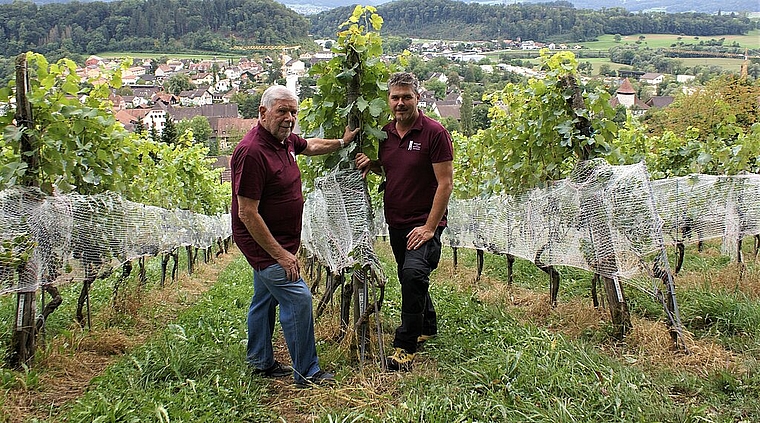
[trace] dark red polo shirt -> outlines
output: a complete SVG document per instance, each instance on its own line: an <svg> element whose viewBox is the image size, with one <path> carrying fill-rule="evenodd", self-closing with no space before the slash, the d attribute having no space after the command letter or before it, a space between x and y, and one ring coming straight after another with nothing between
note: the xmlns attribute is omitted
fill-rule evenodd
<svg viewBox="0 0 760 423"><path fill-rule="evenodd" d="M395 120L383 127L388 136L379 146L378 157L386 173L386 184L384 194L384 205L386 222L391 227L400 229L424 225L431 209L438 184L431 164L453 160L453 148L451 136L440 123L427 117L420 110L420 115L410 130L401 138L395 128ZM438 226L446 226L447 215L445 214Z"/></svg>
<svg viewBox="0 0 760 423"><path fill-rule="evenodd" d="M274 138L265 128L259 124L247 133L235 149L231 160L232 182L232 201L231 214L233 239L252 267L259 270L277 263L253 238L238 215L238 195L260 201L258 211L275 239L288 251L294 254L299 250L302 224L303 200L300 171L296 161L296 155L302 152L307 146L306 140L292 133L284 144Z"/></svg>

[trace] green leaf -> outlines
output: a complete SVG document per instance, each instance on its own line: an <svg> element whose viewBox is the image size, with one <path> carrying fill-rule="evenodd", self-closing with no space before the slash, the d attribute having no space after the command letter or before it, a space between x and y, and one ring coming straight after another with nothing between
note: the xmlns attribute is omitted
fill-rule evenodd
<svg viewBox="0 0 760 423"><path fill-rule="evenodd" d="M705 165L709 164L712 159L712 155L710 153L706 152L701 152L697 158L697 163L701 165Z"/></svg>
<svg viewBox="0 0 760 423"><path fill-rule="evenodd" d="M380 15L373 13L370 18L370 21L374 30L379 32L382 27L383 22L383 18Z"/></svg>
<svg viewBox="0 0 760 423"><path fill-rule="evenodd" d="M387 103L386 99L376 98L370 102L369 109L369 114L376 118L380 116L386 109Z"/></svg>
<svg viewBox="0 0 760 423"><path fill-rule="evenodd" d="M381 141L385 140L387 136L387 135L383 130L372 127L365 127L363 130L368 133L373 137Z"/></svg>
<svg viewBox="0 0 760 423"><path fill-rule="evenodd" d="M76 84L72 82L67 81L62 85L62 89L64 93L75 96L78 94L79 88L78 84Z"/></svg>
<svg viewBox="0 0 760 423"><path fill-rule="evenodd" d="M357 107L359 111L364 112L367 108L369 105L369 103L364 97L360 96L356 101Z"/></svg>

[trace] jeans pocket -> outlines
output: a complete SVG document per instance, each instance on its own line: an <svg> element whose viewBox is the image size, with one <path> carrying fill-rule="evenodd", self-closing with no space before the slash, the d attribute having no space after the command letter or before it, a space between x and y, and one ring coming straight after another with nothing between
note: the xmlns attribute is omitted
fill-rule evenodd
<svg viewBox="0 0 760 423"><path fill-rule="evenodd" d="M261 271L263 277L265 277L270 283L279 284L287 283L288 281L286 272L284 268L278 263L269 266Z"/></svg>

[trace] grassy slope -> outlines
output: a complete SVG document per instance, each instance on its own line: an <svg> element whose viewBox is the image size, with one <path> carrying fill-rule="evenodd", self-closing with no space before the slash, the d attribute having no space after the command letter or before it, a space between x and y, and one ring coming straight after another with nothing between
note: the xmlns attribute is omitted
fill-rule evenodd
<svg viewBox="0 0 760 423"><path fill-rule="evenodd" d="M481 281L475 282L473 252L460 250L458 269L452 268L451 251L446 248L440 269L434 273L433 290L440 316L441 335L424 347L414 371L403 374L382 373L374 359L359 367L346 345L337 342L337 303L316 323L322 366L337 372L340 385L333 389L297 390L286 380L271 381L248 375L244 364L245 314L250 294L250 274L245 261L238 257L220 273L217 284L163 332L142 347L134 350L95 381L91 390L75 403L69 402L51 421L89 421L99 417L112 421L168 421L209 421L230 422L275 420L278 416L285 421L381 421L385 422L518 421L564 422L579 421L760 421L758 358L760 347L760 286L757 269L750 265L741 284L736 284L737 271L712 249L698 255L690 250L684 273L679 278L679 298L684 322L688 324L691 355L669 352L669 338L661 322L661 307L647 295L627 289L636 327L624 345L610 339L606 313L592 309L588 296L589 274L571 269L561 269L563 278L559 308L547 307L546 277L531 264L517 260L515 286L506 286L504 258L486 254L486 271ZM383 312L383 338L388 348L400 306L397 281L388 283ZM394 275L387 244L377 243L388 275Z"/></svg>

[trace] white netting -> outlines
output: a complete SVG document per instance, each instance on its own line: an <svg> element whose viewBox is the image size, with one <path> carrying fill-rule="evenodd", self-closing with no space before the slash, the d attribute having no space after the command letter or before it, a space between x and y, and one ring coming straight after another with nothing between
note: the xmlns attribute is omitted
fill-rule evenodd
<svg viewBox="0 0 760 423"><path fill-rule="evenodd" d="M0 270L1 294L12 292L33 292L43 285L78 281L107 271L123 262L145 256L152 256L184 246L207 248L215 242L231 237L230 215L206 216L183 210L168 210L127 201L114 193L88 196L75 194L48 196L36 189L19 187L0 191ZM22 261L27 261L27 268L32 270L19 277L17 269Z"/></svg>
<svg viewBox="0 0 760 423"><path fill-rule="evenodd" d="M644 165L611 166L602 160L582 163L570 178L555 182L546 188L532 190L522 195L450 201L448 230L444 232L444 242L453 247L482 249L498 254L510 254L541 265L563 265L589 270L606 277L628 279L643 272L652 274L651 267L642 259L649 254L663 249L664 245L661 232L661 221L654 206L648 174Z"/></svg>
<svg viewBox="0 0 760 423"><path fill-rule="evenodd" d="M760 235L760 174L728 176L694 175L653 181L652 185L658 211L665 222L663 230L667 244L683 243L691 244L710 239L722 238L722 252L733 259L737 259L737 248L738 240L746 236Z"/></svg>
<svg viewBox="0 0 760 423"><path fill-rule="evenodd" d="M373 221L373 216L366 187L360 171L356 170L336 170L315 181L315 189L307 197L304 208L302 238L302 243L308 254L330 269L335 275L356 265L370 266L378 275L382 274L373 244L375 235Z"/></svg>

